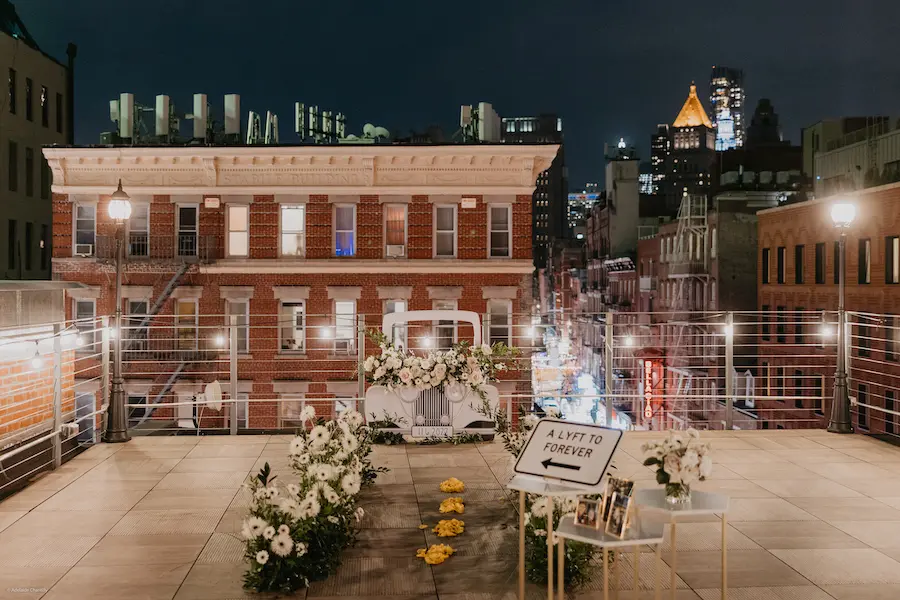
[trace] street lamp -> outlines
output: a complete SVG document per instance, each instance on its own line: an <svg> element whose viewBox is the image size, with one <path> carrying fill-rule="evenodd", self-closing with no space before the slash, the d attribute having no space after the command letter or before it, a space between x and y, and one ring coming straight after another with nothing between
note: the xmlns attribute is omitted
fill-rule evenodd
<svg viewBox="0 0 900 600"><path fill-rule="evenodd" d="M853 428L851 422L850 403L846 369L845 347L846 321L844 304L845 286L846 233L856 216L856 206L847 202L839 202L832 205L831 210L831 217L835 227L840 230L839 253L839 285L837 339L837 361L832 408L828 431L835 433L853 433Z"/></svg>
<svg viewBox="0 0 900 600"><path fill-rule="evenodd" d="M132 209L129 195L123 191L120 179L117 190L111 195L108 210L109 217L116 223L116 248L115 263L116 267L115 322L114 331L118 332L113 339L114 344L113 367L110 404L108 408L107 426L102 439L108 443L128 442L130 438L127 427L126 405L122 372L122 317L121 313L122 299L122 264L123 260L125 224L131 214Z"/></svg>

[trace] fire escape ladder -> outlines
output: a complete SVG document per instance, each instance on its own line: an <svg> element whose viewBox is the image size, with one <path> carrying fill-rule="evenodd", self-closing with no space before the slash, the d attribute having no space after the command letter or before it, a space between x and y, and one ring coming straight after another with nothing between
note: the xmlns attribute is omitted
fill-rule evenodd
<svg viewBox="0 0 900 600"><path fill-rule="evenodd" d="M152 319L162 308L164 304L175 290L190 267L191 263L186 262L181 264L154 303L148 312L148 314L142 322L140 327L146 327Z"/></svg>
<svg viewBox="0 0 900 600"><path fill-rule="evenodd" d="M167 380L159 392L151 402L146 407L143 415L137 425L143 424L159 406L164 400L169 391L171 390L179 376L187 366L187 361L181 361L169 376Z"/></svg>

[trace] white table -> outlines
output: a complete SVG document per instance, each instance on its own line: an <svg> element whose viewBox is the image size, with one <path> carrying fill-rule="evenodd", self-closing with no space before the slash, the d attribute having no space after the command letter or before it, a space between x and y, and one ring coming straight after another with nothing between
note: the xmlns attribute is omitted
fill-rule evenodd
<svg viewBox="0 0 900 600"><path fill-rule="evenodd" d="M690 502L682 505L672 505L666 502L665 491L662 487L655 489L637 489L634 494L634 501L642 517L654 513L663 515L671 525L671 565L671 598L674 600L676 593L677 573L677 534L676 525L679 518L704 515L715 515L720 516L722 541L721 558L722 577L721 584L721 600L727 600L727 526L726 515L729 505L729 496L712 492L692 491Z"/></svg>
<svg viewBox="0 0 900 600"><path fill-rule="evenodd" d="M564 600L563 580L565 549L565 539L596 545L602 547L603 575L603 599L609 600L609 565L608 550L633 547L634 599L638 600L640 596L640 581L639 574L641 546L646 545L655 546L655 599L659 600L661 591L661 549L664 538L664 525L660 523L646 522L635 517L631 520L624 536L620 538L606 534L604 531L576 525L572 516L561 520L557 533L559 539L558 550L559 574L558 600Z"/></svg>

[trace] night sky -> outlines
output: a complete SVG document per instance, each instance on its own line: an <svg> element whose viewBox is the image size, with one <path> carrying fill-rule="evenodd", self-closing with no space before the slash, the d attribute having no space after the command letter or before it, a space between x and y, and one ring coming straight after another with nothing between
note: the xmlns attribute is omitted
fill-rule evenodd
<svg viewBox="0 0 900 600"><path fill-rule="evenodd" d="M707 81L712 64L744 68L748 99L747 123L760 96L773 99L785 137L799 144L800 128L828 116L900 113L900 34L900 2L893 0L752 0L707 2L683 0L558 0L483 0L479 2L448 2L441 0L241 1L233 0L17 0L18 13L43 49L64 61L67 41L78 44L76 91L76 141L81 144L98 143L100 131L110 130L107 101L128 90L140 102L152 106L155 94L169 94L180 112L190 112L191 93L207 93L215 109L221 111L223 93L240 93L244 128L248 109L279 114L281 142L293 142L293 101L300 101L347 114L349 133L359 133L367 121L400 134L439 123L448 135L455 131L459 105L490 101L501 116L521 116L557 111L564 119L571 189L603 176L603 144L624 137L647 159L650 136L657 123L672 122L686 97L691 79L697 80L704 105L708 107Z"/></svg>

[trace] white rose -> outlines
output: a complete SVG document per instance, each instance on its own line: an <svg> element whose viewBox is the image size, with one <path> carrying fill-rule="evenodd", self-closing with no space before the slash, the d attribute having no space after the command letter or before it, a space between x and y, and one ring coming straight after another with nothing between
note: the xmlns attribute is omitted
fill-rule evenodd
<svg viewBox="0 0 900 600"><path fill-rule="evenodd" d="M705 479L711 476L712 468L712 459L708 454L704 454L700 460L699 467L699 472L701 477Z"/></svg>
<svg viewBox="0 0 900 600"><path fill-rule="evenodd" d="M492 353L492 349L489 345L485 344L482 344L481 349L482 353L486 356L490 356Z"/></svg>
<svg viewBox="0 0 900 600"><path fill-rule="evenodd" d="M364 367L366 372L370 372L373 370L374 366L375 359L373 356L369 356L365 361L364 363Z"/></svg>
<svg viewBox="0 0 900 600"><path fill-rule="evenodd" d="M374 377L376 380L384 377L385 373L386 372L384 367L379 367L375 370L374 375Z"/></svg>
<svg viewBox="0 0 900 600"><path fill-rule="evenodd" d="M474 385L479 385L484 382L484 377L480 370L475 369L471 374L469 379L471 383L476 384Z"/></svg>

